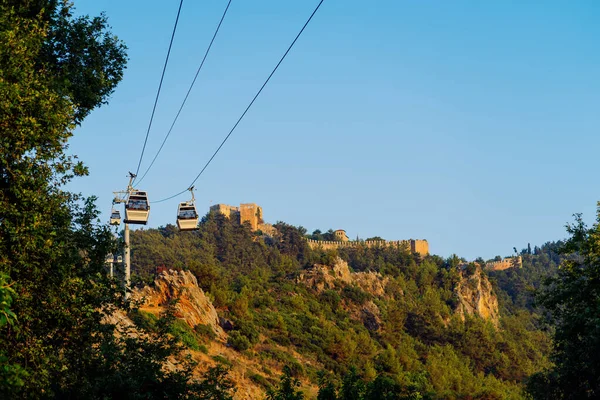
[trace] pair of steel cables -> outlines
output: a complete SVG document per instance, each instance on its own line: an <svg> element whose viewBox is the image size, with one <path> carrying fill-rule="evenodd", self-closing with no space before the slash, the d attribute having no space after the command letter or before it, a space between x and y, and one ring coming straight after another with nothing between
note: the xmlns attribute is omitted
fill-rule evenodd
<svg viewBox="0 0 600 400"><path fill-rule="evenodd" d="M275 73L295 44L321 6L324 0L320 0L313 11L278 62L254 96L246 108L204 166L188 186L181 191L157 201L153 201L153 203L160 203L174 198L186 192L194 185L226 143ZM233 0L229 0L205 53L187 92L170 127L153 159L139 180L134 180L134 184L139 184L146 176L161 152L175 125L182 111L210 51L227 13ZM184 0L180 0L178 11L164 65L145 138L135 175L137 176L140 169L153 120L169 58Z"/></svg>

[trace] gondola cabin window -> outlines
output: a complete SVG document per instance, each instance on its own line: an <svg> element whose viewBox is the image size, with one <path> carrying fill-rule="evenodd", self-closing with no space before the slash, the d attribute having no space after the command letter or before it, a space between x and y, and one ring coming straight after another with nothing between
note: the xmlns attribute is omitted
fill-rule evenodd
<svg viewBox="0 0 600 400"><path fill-rule="evenodd" d="M143 199L137 199L133 196L131 196L129 201L127 205L129 209L145 210L149 209L148 208L147 200Z"/></svg>

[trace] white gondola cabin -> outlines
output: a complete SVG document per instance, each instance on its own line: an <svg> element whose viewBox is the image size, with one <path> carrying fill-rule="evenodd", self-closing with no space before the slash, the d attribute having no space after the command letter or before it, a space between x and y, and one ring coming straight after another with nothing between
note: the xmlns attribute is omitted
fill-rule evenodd
<svg viewBox="0 0 600 400"><path fill-rule="evenodd" d="M114 261L114 257L112 253L108 253L105 259L105 264L107 264L108 265L113 263Z"/></svg>
<svg viewBox="0 0 600 400"><path fill-rule="evenodd" d="M134 224L141 224L145 225L148 221L150 206L146 192L140 191L131 191L128 196L125 206L125 223Z"/></svg>
<svg viewBox="0 0 600 400"><path fill-rule="evenodd" d="M112 209L110 217L110 225L117 226L121 224L121 216L119 210Z"/></svg>
<svg viewBox="0 0 600 400"><path fill-rule="evenodd" d="M195 205L193 201L189 202L184 202L180 203L178 207L177 218L177 225L180 231L189 231L198 229L198 220L199 220Z"/></svg>

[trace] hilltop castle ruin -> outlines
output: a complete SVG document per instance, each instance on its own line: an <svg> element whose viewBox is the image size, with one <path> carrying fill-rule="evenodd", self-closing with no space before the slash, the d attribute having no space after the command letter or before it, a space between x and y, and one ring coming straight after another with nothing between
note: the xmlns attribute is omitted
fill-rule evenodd
<svg viewBox="0 0 600 400"><path fill-rule="evenodd" d="M492 261L485 263L485 268L488 270L499 271L504 270L515 267L518 268L522 268L523 264L521 255L516 257L505 258L499 261Z"/></svg>
<svg viewBox="0 0 600 400"><path fill-rule="evenodd" d="M355 247L359 246L376 247L404 247L414 253L424 256L429 253L429 246L427 240L407 240L387 241L383 240L355 241L350 241L344 229L339 229L334 232L336 241L320 241L311 239L307 239L309 246L314 249L320 248L324 250L335 249L341 247ZM224 215L228 218L236 220L241 224L248 222L253 231L261 231L266 234L272 236L275 234L276 230L271 224L265 224L263 218L263 208L254 203L245 203L237 207L224 204L216 204L210 207L211 211L220 213Z"/></svg>
<svg viewBox="0 0 600 400"><path fill-rule="evenodd" d="M254 203L239 204L241 205L239 207L222 204L217 204L210 207L211 211L219 212L229 218L233 218L241 224L248 222L253 230L254 231L258 230L258 226L264 222L262 218L262 207L261 207Z"/></svg>
<svg viewBox="0 0 600 400"><path fill-rule="evenodd" d="M413 253L416 253L422 256L429 254L429 246L427 240L414 240L416 239L390 241L384 240L350 241L345 235L345 231L341 230L336 231L336 238L340 238L337 232L342 231L346 240L341 239L337 241L322 241L310 239L307 239L309 246L314 249L319 248L325 250L336 249L342 247L356 247L360 246L373 247L390 247L405 248Z"/></svg>
<svg viewBox="0 0 600 400"><path fill-rule="evenodd" d="M242 203L239 207L222 204L216 204L210 207L211 211L220 213L231 219L232 218L241 224L248 222L253 232L259 230L271 235L274 229L271 224L265 224L263 218L263 211L261 207L254 203Z"/></svg>

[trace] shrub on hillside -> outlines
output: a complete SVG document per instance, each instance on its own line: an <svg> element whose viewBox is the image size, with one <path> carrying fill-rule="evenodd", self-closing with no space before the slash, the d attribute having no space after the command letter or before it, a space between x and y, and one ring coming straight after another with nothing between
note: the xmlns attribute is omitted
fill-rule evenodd
<svg viewBox="0 0 600 400"><path fill-rule="evenodd" d="M169 328L169 332L187 347L193 350L200 351L200 345L198 339L193 330L186 322L182 320L176 319L171 324Z"/></svg>
<svg viewBox="0 0 600 400"><path fill-rule="evenodd" d="M216 335L214 331L210 325L200 324L199 324L194 327L194 332L199 335L209 339L213 341L216 337Z"/></svg>
<svg viewBox="0 0 600 400"><path fill-rule="evenodd" d="M231 331L227 343L229 345L238 351L244 351L250 348L251 344L249 339L238 331Z"/></svg>
<svg viewBox="0 0 600 400"><path fill-rule="evenodd" d="M345 286L342 291L342 297L357 304L362 305L370 298L369 294L363 291L359 288L355 286Z"/></svg>

